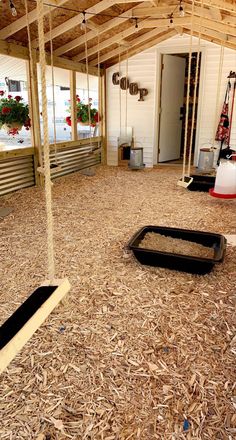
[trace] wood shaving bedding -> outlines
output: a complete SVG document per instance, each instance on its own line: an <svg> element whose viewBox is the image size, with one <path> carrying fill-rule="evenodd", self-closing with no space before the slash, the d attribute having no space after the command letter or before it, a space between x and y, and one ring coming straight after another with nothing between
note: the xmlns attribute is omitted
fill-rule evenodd
<svg viewBox="0 0 236 440"><path fill-rule="evenodd" d="M228 246L224 263L217 265L210 274L202 276L140 265L124 246L141 226L152 224L230 234L235 234L235 201L216 200L203 193L192 193L175 185L181 174L181 169L166 167L134 173L124 168L98 167L95 177L83 176L78 173L58 179L53 186L54 233L56 260L56 277L61 278L68 276L72 286L66 303L57 307L0 377L0 438L5 440L129 440L234 440L236 427L235 404L236 306L236 247ZM13 207L13 213L0 222L0 322L4 321L45 278L47 261L44 192L37 188L29 188L1 198L1 206Z"/></svg>
<svg viewBox="0 0 236 440"><path fill-rule="evenodd" d="M157 251L164 252L173 253L191 256L212 259L214 256L214 249L205 246L201 244L189 241L160 234L153 232L148 232L141 241L139 245L140 248L152 249Z"/></svg>

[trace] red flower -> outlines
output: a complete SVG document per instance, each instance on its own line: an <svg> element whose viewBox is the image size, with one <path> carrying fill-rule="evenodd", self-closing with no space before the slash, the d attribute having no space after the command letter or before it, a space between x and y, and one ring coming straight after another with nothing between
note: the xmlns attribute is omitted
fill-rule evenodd
<svg viewBox="0 0 236 440"><path fill-rule="evenodd" d="M5 92L2 90L0 90L0 96L3 96Z"/></svg>
<svg viewBox="0 0 236 440"><path fill-rule="evenodd" d="M18 134L19 134L18 128L11 128L8 132L8 134L14 136Z"/></svg>
<svg viewBox="0 0 236 440"><path fill-rule="evenodd" d="M25 122L24 125L27 130L29 130L29 129L31 126L31 121L29 117Z"/></svg>
<svg viewBox="0 0 236 440"><path fill-rule="evenodd" d="M11 111L12 110L8 107L3 107L2 110L2 114L9 114Z"/></svg>
<svg viewBox="0 0 236 440"><path fill-rule="evenodd" d="M19 102L23 99L22 97L17 95L16 97L15 95L15 99L18 103Z"/></svg>
<svg viewBox="0 0 236 440"><path fill-rule="evenodd" d="M71 125L71 118L72 117L68 116L66 118L66 122L70 127Z"/></svg>
<svg viewBox="0 0 236 440"><path fill-rule="evenodd" d="M8 99L11 99L12 97L12 95L8 95Z"/></svg>
<svg viewBox="0 0 236 440"><path fill-rule="evenodd" d="M81 122L82 120L81 116L80 118L79 116L77 119L77 122Z"/></svg>
<svg viewBox="0 0 236 440"><path fill-rule="evenodd" d="M99 113L98 112L94 115L94 119L96 123L99 122Z"/></svg>
<svg viewBox="0 0 236 440"><path fill-rule="evenodd" d="M80 98L78 97L76 97L78 103L81 102Z"/></svg>

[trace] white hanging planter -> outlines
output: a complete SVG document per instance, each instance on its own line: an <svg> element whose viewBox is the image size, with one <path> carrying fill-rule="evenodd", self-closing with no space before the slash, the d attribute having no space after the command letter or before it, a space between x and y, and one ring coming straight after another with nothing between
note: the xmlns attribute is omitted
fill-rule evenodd
<svg viewBox="0 0 236 440"><path fill-rule="evenodd" d="M13 122L11 123L7 123L3 124L1 128L8 132L13 129L17 129L19 131L22 129L23 125L23 124L17 122Z"/></svg>

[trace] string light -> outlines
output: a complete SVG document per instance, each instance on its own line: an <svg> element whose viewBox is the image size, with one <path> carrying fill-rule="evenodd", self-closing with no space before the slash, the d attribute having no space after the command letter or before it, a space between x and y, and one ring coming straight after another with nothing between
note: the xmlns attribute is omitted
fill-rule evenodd
<svg viewBox="0 0 236 440"><path fill-rule="evenodd" d="M11 11L13 17L16 17L17 15L17 11L13 2L11 1L13 0L10 0L9 3L9 4Z"/></svg>
<svg viewBox="0 0 236 440"><path fill-rule="evenodd" d="M83 32L86 28L86 20L85 16L86 18L86 14L83 10L82 15L83 13L83 20L80 27L82 31L83 29Z"/></svg>
<svg viewBox="0 0 236 440"><path fill-rule="evenodd" d="M180 17L184 17L185 16L185 12L183 7L182 4L182 0L180 0L179 11L179 15Z"/></svg>
<svg viewBox="0 0 236 440"><path fill-rule="evenodd" d="M173 22L173 13L171 13L169 17L170 17L170 23L172 26Z"/></svg>
<svg viewBox="0 0 236 440"><path fill-rule="evenodd" d="M138 19L136 18L134 18L135 22L135 31L138 32Z"/></svg>

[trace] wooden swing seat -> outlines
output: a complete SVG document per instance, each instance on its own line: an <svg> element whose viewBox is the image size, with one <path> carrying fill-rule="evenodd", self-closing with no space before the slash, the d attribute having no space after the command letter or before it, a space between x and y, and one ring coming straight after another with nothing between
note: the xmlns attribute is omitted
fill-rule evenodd
<svg viewBox="0 0 236 440"><path fill-rule="evenodd" d="M70 285L68 279L64 279L60 280L55 280L55 285L50 285L47 282L35 290L28 298L3 324L0 328L0 374L1 374L21 349L45 320L70 289Z"/></svg>

